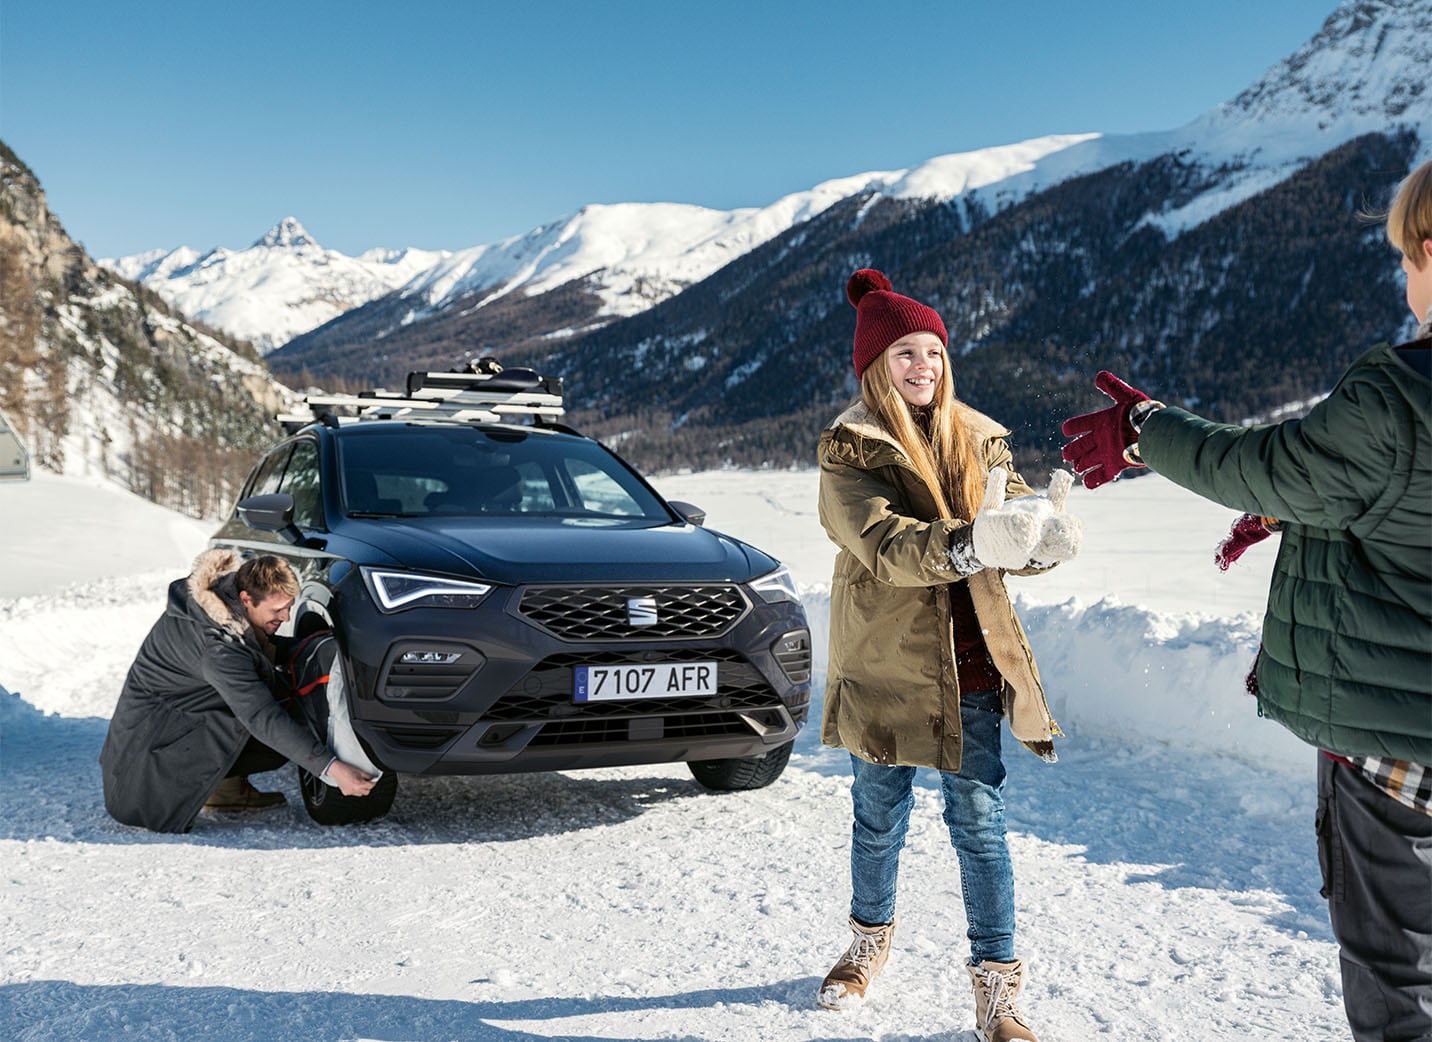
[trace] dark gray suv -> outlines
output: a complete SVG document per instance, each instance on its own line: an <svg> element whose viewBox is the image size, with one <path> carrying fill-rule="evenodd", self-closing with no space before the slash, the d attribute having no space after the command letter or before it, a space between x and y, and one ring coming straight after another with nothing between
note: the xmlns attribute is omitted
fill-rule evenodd
<svg viewBox="0 0 1432 1042"><path fill-rule="evenodd" d="M348 716L368 757L387 773L370 797L348 798L300 771L305 804L316 821L335 824L373 819L391 807L398 774L481 774L685 761L700 784L718 790L758 788L777 779L809 710L811 647L807 621L787 568L749 544L703 527L697 508L666 501L615 452L561 424L561 382L489 365L485 372L410 375L406 392L308 398L314 416L286 417L292 434L264 457L246 482L234 514L210 544L285 556L303 582L292 623L296 636L331 628L343 668Z"/></svg>

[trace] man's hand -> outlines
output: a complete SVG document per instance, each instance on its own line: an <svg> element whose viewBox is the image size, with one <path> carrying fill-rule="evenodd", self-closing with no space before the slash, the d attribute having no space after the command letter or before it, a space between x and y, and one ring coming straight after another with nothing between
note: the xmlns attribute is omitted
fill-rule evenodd
<svg viewBox="0 0 1432 1042"><path fill-rule="evenodd" d="M1123 470L1145 465L1129 450L1137 445L1140 424L1151 410L1163 404L1150 401L1149 396L1125 383L1108 371L1100 371L1094 383L1099 390L1113 399L1114 404L1101 410L1069 418L1062 424L1062 432L1071 439L1063 446L1062 455L1081 477L1086 488L1093 489L1116 478Z"/></svg>
<svg viewBox="0 0 1432 1042"><path fill-rule="evenodd" d="M374 779L351 765L335 759L326 772L328 778L335 782L341 793L346 796L368 796L376 783Z"/></svg>

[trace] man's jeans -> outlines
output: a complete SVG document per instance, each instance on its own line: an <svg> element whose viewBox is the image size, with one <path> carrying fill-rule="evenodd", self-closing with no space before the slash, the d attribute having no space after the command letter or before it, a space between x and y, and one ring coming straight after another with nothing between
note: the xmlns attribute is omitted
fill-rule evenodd
<svg viewBox="0 0 1432 1042"><path fill-rule="evenodd" d="M1012 961L1014 928L1013 874L1006 837L1003 792L1005 772L1000 753L1001 693L992 691L961 695L962 763L959 773L940 772L945 822L958 857L972 961ZM854 816L851 853L853 918L870 925L889 923L894 919L898 863L914 801L913 788L916 767L875 765L852 755L854 774L852 789Z"/></svg>

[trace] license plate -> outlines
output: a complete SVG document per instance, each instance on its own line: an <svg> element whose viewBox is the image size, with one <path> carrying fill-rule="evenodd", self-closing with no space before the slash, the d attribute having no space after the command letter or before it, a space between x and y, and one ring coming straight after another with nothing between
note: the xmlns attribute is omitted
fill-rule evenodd
<svg viewBox="0 0 1432 1042"><path fill-rule="evenodd" d="M574 669L574 701L580 702L669 697L713 695L717 693L717 662L694 662L609 666L579 666Z"/></svg>

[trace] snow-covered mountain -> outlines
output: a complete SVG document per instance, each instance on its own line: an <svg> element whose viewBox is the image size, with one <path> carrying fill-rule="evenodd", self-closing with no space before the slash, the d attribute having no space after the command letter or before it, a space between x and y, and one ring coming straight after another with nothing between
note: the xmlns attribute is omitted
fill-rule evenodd
<svg viewBox="0 0 1432 1042"><path fill-rule="evenodd" d="M1168 234L1193 226L1282 180L1308 161L1363 133L1432 120L1425 70L1432 45L1432 5L1425 0L1354 0L1336 9L1316 37L1231 101L1176 130L1130 135L1068 134L934 158L912 169L868 172L834 179L762 207L725 211L672 203L594 205L503 241L453 251L371 250L355 258L321 247L290 217L246 250L214 249L203 255L188 247L101 261L123 275L147 285L181 310L269 351L355 308L394 293L370 322L356 323L349 335L370 342L416 321L457 310L468 314L514 294L535 297L577 281L598 300L583 328L548 330L562 336L642 312L705 278L735 259L851 196L872 193L878 198L964 202L993 212L1067 179L1119 164L1174 153L1224 174L1176 210L1148 216Z"/></svg>
<svg viewBox="0 0 1432 1042"><path fill-rule="evenodd" d="M592 205L573 215L500 243L459 251L401 289L399 296L414 303L408 320L474 293L481 294L470 306L478 308L515 291L534 296L574 280L595 276L590 289L602 300L601 317L633 315L680 292L747 252L851 196L872 191L885 191L908 183L919 171L867 172L828 181L803 192L790 194L765 207L723 211L675 203ZM976 186L996 182L1028 168L1038 158L1071 146L1091 135L1058 135L936 160L919 170L938 164L943 176L924 177L937 190L947 190L954 181Z"/></svg>
<svg viewBox="0 0 1432 1042"><path fill-rule="evenodd" d="M593 204L516 237L455 251L369 250L355 258L318 245L295 218L286 218L246 250L215 248L202 255L188 246L99 260L120 275L151 288L176 307L214 327L250 341L265 353L345 312L396 291L386 311L393 316L375 336L432 315L460 302L463 311L475 310L516 292L533 297L581 279L598 299L598 323L635 314L678 293L743 254L854 194L916 184L938 193L993 183L1030 168L1031 162L1091 135L1058 135L935 160L916 170L878 171L830 180L762 207L726 211L675 203Z"/></svg>
<svg viewBox="0 0 1432 1042"><path fill-rule="evenodd" d="M1065 135L934 158L912 169L874 172L833 180L755 211L714 212L693 207L649 206L593 207L507 242L460 251L428 275L292 342L273 362L282 371L388 379L408 366L447 364L467 344L510 353L576 342L620 318L636 316L800 226L812 229L822 221L853 219L837 206L852 197L864 200L857 221L880 209L951 204L961 217L960 231L1075 177L1168 156L1189 170L1189 184L1139 215L1142 223L1172 238L1290 178L1308 163L1364 133L1432 125L1424 72L1432 58L1432 4L1427 0L1351 0L1336 9L1316 36L1236 98L1178 129L1130 135ZM382 340L383 366L375 365L373 344Z"/></svg>
<svg viewBox="0 0 1432 1042"><path fill-rule="evenodd" d="M852 319L842 291L853 266L887 269L898 288L937 308L949 327L963 393L1017 431L1022 467L1058 462L1059 421L1092 405L1089 378L1100 368L1111 368L1207 415L1232 421L1321 394L1356 355L1380 339L1411 334L1393 254L1366 210L1386 205L1397 181L1432 152L1432 98L1425 70L1432 66L1432 0L1360 0L1339 7L1313 39L1230 102L1173 131L1091 137L1031 158L1022 170L978 183L962 175L982 157L944 157L827 209L653 309L593 331L543 341L522 327L515 311L482 325L482 314L421 322L385 339L379 357L368 340L338 341L349 318L299 339L270 361L317 371L319 358L352 377L367 367L389 379L413 358L435 363L474 341L510 360L565 377L586 430L620 442L624 454L647 467L808 462L817 431L855 390L845 353Z"/></svg>
<svg viewBox="0 0 1432 1042"><path fill-rule="evenodd" d="M960 196L994 211L1071 178L1128 162L1143 163L1167 154L1214 174L1202 189L1174 210L1148 214L1148 220L1171 234L1197 225L1288 177L1299 168L1363 134L1390 132L1402 126L1422 133L1424 155L1432 155L1432 77L1432 0L1347 0L1333 11L1320 31L1290 57L1272 66L1260 79L1235 97L1178 129L1126 135L1088 135L1066 147L1031 157L1025 169L966 181L962 171L978 164L984 153L936 158L897 180L886 193L890 198L949 200Z"/></svg>
<svg viewBox="0 0 1432 1042"><path fill-rule="evenodd" d="M394 290L448 257L447 251L371 249L355 258L319 245L294 217L286 217L247 248L234 250L218 246L203 254L185 245L171 250L156 249L125 257L100 259L98 263L127 279L146 285L183 313L252 344L265 353L294 337L366 302Z"/></svg>
<svg viewBox="0 0 1432 1042"><path fill-rule="evenodd" d="M149 292L125 282L93 263L50 210L36 175L0 141L0 403L25 440L37 465L47 471L111 479L142 496L198 516L212 516L228 507L257 450L279 434L273 414L292 405L295 397L251 351L191 322Z"/></svg>

